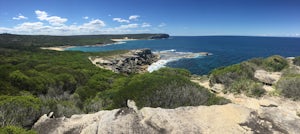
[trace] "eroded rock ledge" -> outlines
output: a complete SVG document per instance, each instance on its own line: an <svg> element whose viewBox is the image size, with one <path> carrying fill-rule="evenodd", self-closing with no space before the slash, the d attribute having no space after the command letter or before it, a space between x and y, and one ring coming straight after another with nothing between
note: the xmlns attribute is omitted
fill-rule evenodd
<svg viewBox="0 0 300 134"><path fill-rule="evenodd" d="M262 133L266 134L271 133L296 133L300 132L300 118L294 113L289 112L289 110L283 108L279 105L270 104L262 105L257 108L251 108L236 104L207 106L181 107L174 109L151 108L147 107L137 110L134 102L128 102L128 107L109 111L102 111L92 114L74 115L70 118L50 118L45 115L40 118L35 124L33 128L42 134L53 134L51 133L60 134L68 133L77 134L104 134L109 133L120 134L143 133L151 134L166 133L194 133L217 134L221 133L226 134L255 133Z"/></svg>
<svg viewBox="0 0 300 134"><path fill-rule="evenodd" d="M94 64L99 67L106 69L111 70L114 72L119 73L131 74L132 73L142 73L147 71L147 67L158 60L159 59L158 55L153 54L150 49L138 49L136 50L132 50L127 53L123 54L116 55L112 56L104 57L89 57L89 60Z"/></svg>

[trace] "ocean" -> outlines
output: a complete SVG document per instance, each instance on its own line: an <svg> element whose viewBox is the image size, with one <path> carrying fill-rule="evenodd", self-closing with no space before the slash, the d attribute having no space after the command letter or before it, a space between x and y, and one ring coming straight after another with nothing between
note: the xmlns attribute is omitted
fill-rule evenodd
<svg viewBox="0 0 300 134"><path fill-rule="evenodd" d="M93 52L101 51L122 50L126 49L127 50L145 48L150 48L154 52L171 52L176 54L206 52L212 53L212 55L204 56L197 56L190 58L178 58L178 55L175 59L169 56L170 59L165 59L164 63L160 66L166 66L176 68L183 68L189 70L192 74L203 75L207 74L214 69L222 66L226 66L238 63L245 60L257 57L267 57L273 55L280 55L286 57L291 57L300 56L300 38L278 37L262 37L240 36L194 36L190 37L186 36L183 37L179 36L172 36L168 39L154 40L139 40L133 41L121 42L114 44L103 46L85 46L73 47L66 50L76 51Z"/></svg>

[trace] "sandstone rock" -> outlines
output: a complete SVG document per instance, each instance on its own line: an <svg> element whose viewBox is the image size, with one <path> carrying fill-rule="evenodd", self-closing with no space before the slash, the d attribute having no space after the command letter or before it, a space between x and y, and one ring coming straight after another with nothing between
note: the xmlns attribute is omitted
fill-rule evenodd
<svg viewBox="0 0 300 134"><path fill-rule="evenodd" d="M280 106L276 107L257 107L254 109L238 104L217 105L211 106L205 106L181 107L174 109L152 108L146 107L139 110L136 107L134 101L128 101L128 106L131 108L124 108L107 111L102 111L92 114L74 115L70 118L48 118L46 115L41 117L35 124L33 128L39 132L37 133L48 134L78 133L85 134L95 134L99 133L103 134L110 133L118 134L145 133L149 134L168 133L185 133L224 134L256 133L295 133L300 132L300 118L294 113L287 109ZM265 102L267 106L270 103Z"/></svg>
<svg viewBox="0 0 300 134"><path fill-rule="evenodd" d="M274 84L279 80L281 76L281 72L268 72L264 70L256 70L254 76L256 78L260 81L266 84L270 85Z"/></svg>

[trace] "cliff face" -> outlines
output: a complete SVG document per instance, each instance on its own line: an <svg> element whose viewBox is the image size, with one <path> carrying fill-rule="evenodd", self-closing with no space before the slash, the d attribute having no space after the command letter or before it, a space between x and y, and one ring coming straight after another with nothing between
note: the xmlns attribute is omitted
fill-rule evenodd
<svg viewBox="0 0 300 134"><path fill-rule="evenodd" d="M147 133L197 133L218 134L222 133L226 134L253 133L296 133L300 132L300 119L296 114L276 103L263 100L265 101L258 101L257 107L245 106L241 104L233 104L209 106L181 107L174 109L151 108L145 107L138 111L133 102L129 100L128 108L117 109L109 111L102 111L92 114L74 115L70 118L50 118L45 115L40 118L35 124L33 128L42 134L49 134L53 133L57 134L70 133L93 134L100 134L112 133L116 134Z"/></svg>
<svg viewBox="0 0 300 134"><path fill-rule="evenodd" d="M97 66L106 69L114 71L112 72L129 74L134 73L140 73L145 72L147 71L147 67L153 63L158 60L158 56L153 54L150 49L139 49L137 50L132 50L127 53L123 54L106 57L89 57L90 61Z"/></svg>

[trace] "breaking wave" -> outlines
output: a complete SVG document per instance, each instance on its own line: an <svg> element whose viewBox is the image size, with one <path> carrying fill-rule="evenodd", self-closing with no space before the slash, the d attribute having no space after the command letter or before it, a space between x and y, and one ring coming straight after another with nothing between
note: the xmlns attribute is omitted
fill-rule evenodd
<svg viewBox="0 0 300 134"><path fill-rule="evenodd" d="M182 59L195 58L203 57L204 56L211 55L211 53L203 52L196 53L190 52L178 52L174 49L170 49L170 50L157 51L153 52L154 54L159 55L160 59L156 62L151 64L147 69L148 72L152 72L161 68L166 67L167 63L175 61Z"/></svg>

